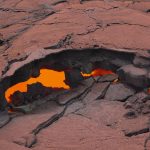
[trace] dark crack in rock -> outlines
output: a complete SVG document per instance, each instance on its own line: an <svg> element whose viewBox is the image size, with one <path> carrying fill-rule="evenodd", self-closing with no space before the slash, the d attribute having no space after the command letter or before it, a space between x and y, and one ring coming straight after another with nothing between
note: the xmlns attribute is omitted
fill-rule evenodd
<svg viewBox="0 0 150 150"><path fill-rule="evenodd" d="M85 92L93 85L94 81L92 78L91 78L84 80L81 85L76 88L72 89L66 93L63 94L58 97L57 101L60 105L64 105L75 99L79 98L83 93L84 95L84 91Z"/></svg>
<svg viewBox="0 0 150 150"><path fill-rule="evenodd" d="M55 2L51 4L54 5L54 6L59 4L67 2L67 0L58 0Z"/></svg>
<svg viewBox="0 0 150 150"><path fill-rule="evenodd" d="M36 135L32 134L29 134L26 138L26 142L25 147L31 148L37 141Z"/></svg>
<svg viewBox="0 0 150 150"><path fill-rule="evenodd" d="M68 108L65 113L65 115L66 115L77 112L78 111L81 109L82 109L86 106L81 102L83 101L77 101L73 103L68 107Z"/></svg>
<svg viewBox="0 0 150 150"><path fill-rule="evenodd" d="M4 41L0 39L0 45L1 47L4 43Z"/></svg>
<svg viewBox="0 0 150 150"><path fill-rule="evenodd" d="M110 84L110 82L106 82L104 83L95 83L92 88L91 90L86 96L83 100L84 103L89 103L93 101L98 99L102 99L105 95L106 91Z"/></svg>
<svg viewBox="0 0 150 150"><path fill-rule="evenodd" d="M3 35L0 33L0 45L1 47L4 43Z"/></svg>
<svg viewBox="0 0 150 150"><path fill-rule="evenodd" d="M72 41L71 42L72 36L72 34L67 34L63 39L59 40L57 44L47 47L44 48L45 50L50 49L57 49L65 47L68 45L71 45Z"/></svg>

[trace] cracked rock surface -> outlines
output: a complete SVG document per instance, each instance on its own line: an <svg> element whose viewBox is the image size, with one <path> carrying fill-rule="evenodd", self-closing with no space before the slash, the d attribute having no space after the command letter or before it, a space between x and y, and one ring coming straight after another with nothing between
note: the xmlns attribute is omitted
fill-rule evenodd
<svg viewBox="0 0 150 150"><path fill-rule="evenodd" d="M121 146L123 150L134 150L132 149L141 150L143 147L143 143L145 138L148 134L142 134L134 137L128 138L124 134L134 130L140 130L143 126L147 128L148 116L140 116L133 119L127 119L126 117L122 117L129 111L124 108L124 102L117 101L118 96L115 100L109 100L107 95L107 91L114 85L119 87L122 86L120 83L114 83L111 81L104 82L102 81L95 81L92 77L83 81L83 83L79 86L74 91L61 93L61 95L52 99L49 97L45 103L33 110L29 113L25 115L21 114L22 113L13 114L10 116L12 120L9 124L5 125L0 131L0 142L4 148L2 149L9 149L8 146L15 149L26 150L30 148L34 150L57 150L61 149L66 150L75 149L75 150L79 149L84 150L99 149L106 150L110 149L115 150ZM131 96L126 103L131 100L133 96ZM112 76L108 78L110 79L114 78L113 74ZM129 91L130 95L134 93ZM126 99L126 95L122 98ZM105 80L108 76L106 74Z"/></svg>
<svg viewBox="0 0 150 150"><path fill-rule="evenodd" d="M150 46L149 38L150 40L150 19L148 11L150 4L149 2L146 2L118 1L113 2L97 0L91 1L83 1L81 5L77 0L64 1L52 0L51 1L45 0L32 0L34 1L18 0L11 1L5 0L0 0L0 34L3 38L0 37L0 61L1 59L0 68L0 77L4 74L11 68L14 63L25 60L30 56L30 59L35 60L35 53L38 58L42 55L47 55L47 53L53 53L58 52L60 48L70 49L103 47L107 48L111 48L140 51L148 50ZM45 50L42 48L49 47L49 49ZM13 66L13 70L14 70L16 66Z"/></svg>
<svg viewBox="0 0 150 150"><path fill-rule="evenodd" d="M150 77L150 72L149 68L150 60L150 55L149 51L150 47L150 2L141 0L128 1L122 0L113 1L105 0L34 0L30 1L24 0L0 0L0 81L14 74L16 70L29 63L51 54L63 51L76 50L84 50L89 47L93 51L99 48L104 48L111 49L118 52L123 52L137 56L133 60L133 64L117 59L113 59L112 64L116 67L121 67L118 71L118 75L108 75L98 78L90 78L82 81L80 85L74 89L68 92L59 91L42 99L42 98L31 105L20 108L24 110L27 114L19 113L12 113L9 116L7 112L0 113L0 146L0 150L27 150L31 149L36 150L102 150L142 150L144 147L144 140L148 135L146 132L140 133L143 129L148 132L148 115L140 115L150 113L149 94L144 91L137 91L131 86L118 81L118 76L128 83L140 88L149 85ZM87 61L85 70L91 70L91 64ZM37 76L39 72L38 68L33 76ZM138 135L130 137L124 135ZM147 144L147 149L150 148L150 144ZM90 61L98 58L94 57ZM1 84L0 89L4 89ZM37 105L36 110L33 105ZM34 86L30 90L34 90ZM0 93L4 92L0 90Z"/></svg>

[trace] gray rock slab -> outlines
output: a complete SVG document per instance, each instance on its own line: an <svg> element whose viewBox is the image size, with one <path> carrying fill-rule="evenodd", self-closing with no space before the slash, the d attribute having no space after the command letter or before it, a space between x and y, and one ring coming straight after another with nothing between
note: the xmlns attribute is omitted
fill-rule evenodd
<svg viewBox="0 0 150 150"><path fill-rule="evenodd" d="M118 84L111 84L106 93L105 98L106 99L111 100L124 101L129 97L133 95L134 95L135 91L131 88L130 87L120 83L116 83Z"/></svg>
<svg viewBox="0 0 150 150"><path fill-rule="evenodd" d="M147 73L148 75L148 70L147 70L143 68L139 68L132 65L127 65L123 67L122 67L117 71L120 79L122 79L120 80L136 87L143 88L144 88L150 85L150 82L148 82L148 78Z"/></svg>
<svg viewBox="0 0 150 150"><path fill-rule="evenodd" d="M106 90L110 84L110 82L105 82L103 83L95 83L91 90L86 96L83 100L83 102L88 103L99 98L99 99L104 97Z"/></svg>
<svg viewBox="0 0 150 150"><path fill-rule="evenodd" d="M85 80L80 84L82 85L80 85L76 88L70 90L66 93L62 94L63 95L58 96L57 102L62 105L64 105L68 103L70 101L74 99L79 98L83 93L84 95L84 91L85 93L87 89L91 87L94 82L95 81L91 78L89 78Z"/></svg>

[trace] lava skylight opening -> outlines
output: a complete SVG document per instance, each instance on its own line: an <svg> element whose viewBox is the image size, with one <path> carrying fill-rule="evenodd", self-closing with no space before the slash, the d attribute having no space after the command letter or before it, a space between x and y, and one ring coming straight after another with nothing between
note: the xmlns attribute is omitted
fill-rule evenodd
<svg viewBox="0 0 150 150"><path fill-rule="evenodd" d="M30 78L26 81L25 82L21 82L7 89L5 93L5 97L8 103L10 103L12 102L10 97L17 91L23 92L27 92L28 88L27 90L28 85L31 85L40 82L43 86L51 88L55 88L59 89L61 88L66 89L70 89L70 86L65 83L65 71L56 71L48 69L41 69L40 71L40 75L38 77L34 78ZM81 71L82 76L85 78L87 78L93 76L100 76L108 74L113 74L113 72L109 70L101 69L95 69L95 70L88 74L82 73Z"/></svg>
<svg viewBox="0 0 150 150"><path fill-rule="evenodd" d="M5 97L8 103L12 103L11 102L10 96L17 91L23 92L27 92L27 85L30 85L38 82L42 84L43 86L53 88L57 88L70 89L70 87L64 82L65 80L65 75L64 71L59 72L57 71L46 69L41 69L40 71L40 75L36 78L31 78L24 82L19 83L7 89L5 93Z"/></svg>

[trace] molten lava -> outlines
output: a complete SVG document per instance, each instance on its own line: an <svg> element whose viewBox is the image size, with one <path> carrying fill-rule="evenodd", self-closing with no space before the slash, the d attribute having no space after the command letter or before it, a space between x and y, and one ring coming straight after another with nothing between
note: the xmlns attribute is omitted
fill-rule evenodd
<svg viewBox="0 0 150 150"><path fill-rule="evenodd" d="M39 77L35 78L31 78L24 82L19 83L13 86L6 90L5 95L5 97L8 103L11 103L11 99L10 96L14 94L17 91L23 92L27 92L27 85L30 85L38 82L42 84L43 86L53 88L57 88L70 89L70 87L64 82L65 80L65 72L63 71L60 72L52 70L46 69L42 69L41 68ZM88 74L81 73L83 77L88 78L86 77L96 76L100 76L108 74L113 74L113 72L109 70L99 69L97 69Z"/></svg>
<svg viewBox="0 0 150 150"><path fill-rule="evenodd" d="M91 74L86 74L81 72L82 76L84 77L88 77L95 76L93 77L97 76L100 76L109 74L113 74L113 72L109 70L101 69L95 69L95 70L90 73Z"/></svg>
<svg viewBox="0 0 150 150"><path fill-rule="evenodd" d="M43 86L47 87L56 88L60 88L69 89L70 87L64 83L65 78L65 74L64 71L59 72L57 71L46 69L42 69L41 68L39 77L35 78L31 78L24 82L19 83L9 88L5 93L5 97L8 103L12 103L11 102L10 96L15 92L18 91L23 92L27 92L27 85L31 85L31 84L39 82L42 83Z"/></svg>

